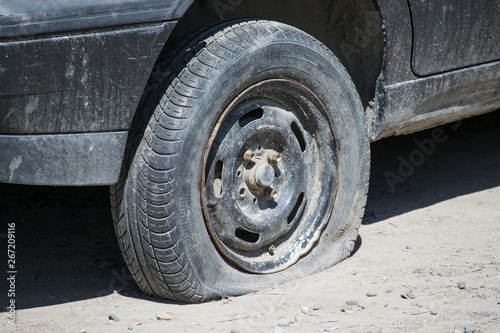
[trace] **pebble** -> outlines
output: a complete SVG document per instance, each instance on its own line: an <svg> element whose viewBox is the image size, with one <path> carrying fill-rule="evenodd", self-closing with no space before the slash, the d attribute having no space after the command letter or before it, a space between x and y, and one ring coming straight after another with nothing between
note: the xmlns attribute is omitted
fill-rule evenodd
<svg viewBox="0 0 500 333"><path fill-rule="evenodd" d="M377 293L373 292L369 292L365 295L368 297L376 297L377 295Z"/></svg>
<svg viewBox="0 0 500 333"><path fill-rule="evenodd" d="M466 282L458 282L458 288L461 289L461 290L466 289Z"/></svg>
<svg viewBox="0 0 500 333"><path fill-rule="evenodd" d="M464 329L464 333L474 333L476 329L475 325L471 324L466 324L468 325L465 325Z"/></svg>
<svg viewBox="0 0 500 333"><path fill-rule="evenodd" d="M157 320L161 320L170 321L172 319L171 314L167 313L160 313L156 314L156 316Z"/></svg>
<svg viewBox="0 0 500 333"><path fill-rule="evenodd" d="M130 326L129 325L128 330L133 330L133 328L134 327Z"/></svg>
<svg viewBox="0 0 500 333"><path fill-rule="evenodd" d="M414 247L412 245L408 244L407 246L406 244L406 249L410 250Z"/></svg>
<svg viewBox="0 0 500 333"><path fill-rule="evenodd" d="M86 331L87 330L83 329L78 332L80 333L86 333Z"/></svg>
<svg viewBox="0 0 500 333"><path fill-rule="evenodd" d="M301 312L306 315L309 315L310 313L310 308L305 306L301 307Z"/></svg>
<svg viewBox="0 0 500 333"><path fill-rule="evenodd" d="M346 303L347 305L354 306L359 304L358 300L347 300Z"/></svg>
<svg viewBox="0 0 500 333"><path fill-rule="evenodd" d="M485 317L490 317L493 313L489 311L481 311L479 314L480 316Z"/></svg>
<svg viewBox="0 0 500 333"><path fill-rule="evenodd" d="M409 292L405 294L401 294L401 297L404 299L415 299L415 295L413 293Z"/></svg>
<svg viewBox="0 0 500 333"><path fill-rule="evenodd" d="M110 314L108 317L108 319L115 322L119 322L120 320L121 319L117 316L113 314Z"/></svg>

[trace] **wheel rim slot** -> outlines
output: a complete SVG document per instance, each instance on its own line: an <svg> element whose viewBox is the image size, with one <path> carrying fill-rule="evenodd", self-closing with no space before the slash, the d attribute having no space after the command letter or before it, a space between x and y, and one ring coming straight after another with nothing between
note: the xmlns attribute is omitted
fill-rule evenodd
<svg viewBox="0 0 500 333"><path fill-rule="evenodd" d="M239 119L239 124L241 128L245 127L246 126L250 123L254 121L262 118L264 114L264 110L262 108L258 108L248 112Z"/></svg>
<svg viewBox="0 0 500 333"><path fill-rule="evenodd" d="M254 233L244 229L240 227L241 228L237 228L235 232L235 236L239 238L239 239L248 243L256 243L259 241L260 237L261 236L257 233Z"/></svg>
<svg viewBox="0 0 500 333"><path fill-rule="evenodd" d="M302 132L299 127L295 122L292 122L291 125L291 129L295 136L300 146L301 151L304 152L306 149L306 142L302 133Z"/></svg>
<svg viewBox="0 0 500 333"><path fill-rule="evenodd" d="M213 184L214 194L216 198L218 198L222 197L223 191L223 182L222 177L224 165L223 161L219 160L216 164L214 170L214 180Z"/></svg>
<svg viewBox="0 0 500 333"><path fill-rule="evenodd" d="M296 221L298 215L300 215L298 211L302 211L301 208L303 204L305 196L306 195L302 192L299 196L299 197L294 207L287 220L289 225Z"/></svg>

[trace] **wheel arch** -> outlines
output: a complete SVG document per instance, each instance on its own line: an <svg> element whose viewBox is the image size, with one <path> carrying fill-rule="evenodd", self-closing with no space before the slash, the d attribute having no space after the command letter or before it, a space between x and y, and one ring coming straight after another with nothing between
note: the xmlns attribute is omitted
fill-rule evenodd
<svg viewBox="0 0 500 333"><path fill-rule="evenodd" d="M376 5L372 0L315 0L305 3L300 0L280 0L271 2L263 0L246 1L242 0L195 0L179 20L166 45L166 49L189 33L198 28L230 19L235 19L248 17L272 20L288 24L300 29L313 36L324 44L336 55L346 68L355 84L365 109L369 102L375 98L375 92L376 82L381 72L384 53L384 37L381 18Z"/></svg>

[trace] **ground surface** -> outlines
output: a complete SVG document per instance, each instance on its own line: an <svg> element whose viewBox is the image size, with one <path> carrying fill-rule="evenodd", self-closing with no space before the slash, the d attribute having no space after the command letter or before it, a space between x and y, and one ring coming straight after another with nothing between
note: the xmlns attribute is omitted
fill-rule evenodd
<svg viewBox="0 0 500 333"><path fill-rule="evenodd" d="M373 144L373 173L364 223L360 231L359 247L352 257L326 272L253 294L199 305L183 305L146 297L135 286L124 266L112 229L107 188L55 188L0 185L0 247L4 259L7 251L7 223L16 223L16 326L9 325L6 312L0 314L0 331L42 332L370 332L464 332L464 327L477 332L500 332L500 112L441 128L444 132L431 130L409 136L392 138ZM7 305L6 260L2 259L0 293L1 308ZM164 320L157 320L157 314L163 314ZM458 287L459 283L465 283L465 290Z"/></svg>

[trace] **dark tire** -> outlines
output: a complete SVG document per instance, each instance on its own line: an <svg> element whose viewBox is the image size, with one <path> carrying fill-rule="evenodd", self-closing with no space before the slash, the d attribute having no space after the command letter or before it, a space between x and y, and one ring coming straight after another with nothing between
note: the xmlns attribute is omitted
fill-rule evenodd
<svg viewBox="0 0 500 333"><path fill-rule="evenodd" d="M130 165L125 167L120 181L111 191L115 227L125 260L138 285L146 294L186 302L198 302L250 292L323 270L348 257L353 250L365 205L369 174L369 143L362 105L351 79L339 61L324 45L305 33L287 25L265 21L233 21L194 34L176 46L159 62L149 86L143 109L154 111L136 149L132 149Z"/></svg>

